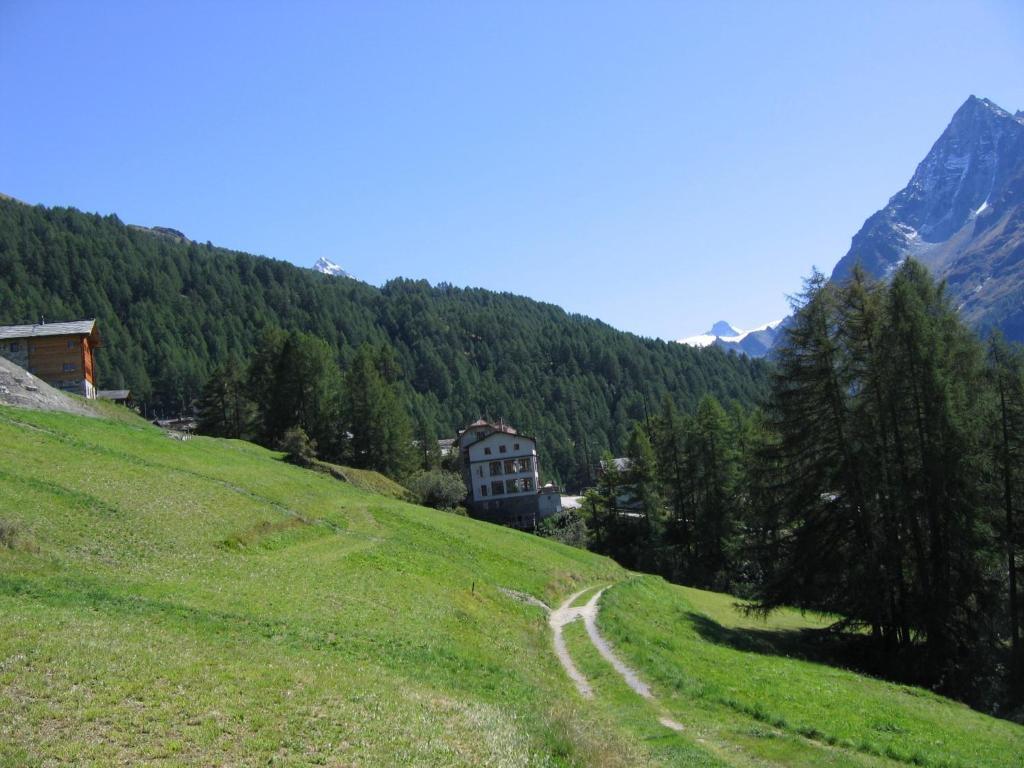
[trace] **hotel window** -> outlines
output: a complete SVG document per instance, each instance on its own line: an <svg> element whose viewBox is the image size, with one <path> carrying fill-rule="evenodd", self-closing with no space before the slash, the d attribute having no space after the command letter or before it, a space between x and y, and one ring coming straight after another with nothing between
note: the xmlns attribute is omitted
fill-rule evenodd
<svg viewBox="0 0 1024 768"><path fill-rule="evenodd" d="M19 350L19 344L16 342L12 342L9 346L10 351L13 352L18 352Z"/></svg>
<svg viewBox="0 0 1024 768"><path fill-rule="evenodd" d="M518 493L520 489L517 479L510 479L505 482L506 492L512 494Z"/></svg>
<svg viewBox="0 0 1024 768"><path fill-rule="evenodd" d="M502 465L500 461L492 461L489 465L489 471L491 476L497 476L502 475Z"/></svg>
<svg viewBox="0 0 1024 768"><path fill-rule="evenodd" d="M507 449L507 445L500 445L499 448L500 453L506 453Z"/></svg>
<svg viewBox="0 0 1024 768"><path fill-rule="evenodd" d="M502 480L498 480L496 481L492 481L491 486L491 491L493 495L500 495L504 493L504 484Z"/></svg>
<svg viewBox="0 0 1024 768"><path fill-rule="evenodd" d="M72 349L74 348L76 344L75 340L71 339L67 340L67 349Z"/></svg>
<svg viewBox="0 0 1024 768"><path fill-rule="evenodd" d="M478 477L483 477L484 475L482 466L478 466Z"/></svg>
<svg viewBox="0 0 1024 768"><path fill-rule="evenodd" d="M481 497L486 497L488 494L488 490L486 484L482 484L480 487L480 493Z"/></svg>
<svg viewBox="0 0 1024 768"><path fill-rule="evenodd" d="M491 455L491 448L489 447L485 447L484 450L484 454L487 455Z"/></svg>
<svg viewBox="0 0 1024 768"><path fill-rule="evenodd" d="M513 474L519 471L518 464L516 460L510 459L504 461L505 474Z"/></svg>
<svg viewBox="0 0 1024 768"><path fill-rule="evenodd" d="M532 478L527 477L520 480L521 486L523 491L529 491L533 490L533 482Z"/></svg>
<svg viewBox="0 0 1024 768"><path fill-rule="evenodd" d="M520 445L519 443L515 443L514 446L514 450L518 450L520 449Z"/></svg>

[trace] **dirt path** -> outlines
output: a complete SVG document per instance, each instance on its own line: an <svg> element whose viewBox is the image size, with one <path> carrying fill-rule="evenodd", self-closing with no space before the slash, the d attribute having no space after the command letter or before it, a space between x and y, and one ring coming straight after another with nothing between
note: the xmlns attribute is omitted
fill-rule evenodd
<svg viewBox="0 0 1024 768"><path fill-rule="evenodd" d="M589 683L575 665L566 647L563 635L563 628L577 619L582 619L589 638L602 657L611 664L632 690L641 696L648 699L653 698L650 689L639 677L636 672L629 667L616 656L608 642L601 636L596 624L599 600L608 587L599 589L583 606L572 606L576 599L587 590L581 590L568 597L559 608L549 611L549 625L552 629L556 654L569 676L576 684L582 695L587 698L592 697L593 693Z"/></svg>
<svg viewBox="0 0 1024 768"><path fill-rule="evenodd" d="M575 612L570 621L577 617L582 617L589 638L602 657L609 662L633 691L642 697L654 702L659 712L659 724L674 731L684 731L683 725L667 716L663 707L656 700L649 686L641 680L638 674L621 660L613 651L610 645L601 635L596 624L599 600L608 587L604 587L597 591L583 607L567 608L581 592L569 598L560 610L566 610L571 613ZM590 686L584 679L583 683L590 692ZM556 637L560 637L560 630ZM552 612L553 618L556 612Z"/></svg>
<svg viewBox="0 0 1024 768"><path fill-rule="evenodd" d="M655 701L649 686L641 680L637 673L625 664L614 652L609 644L601 635L596 624L600 599L607 587L600 588L582 607L572 605L587 589L578 591L571 595L556 609L552 609L532 596L506 589L500 589L503 593L515 599L544 609L548 614L548 623L553 633L553 644L557 658L584 698L593 698L594 694L591 685L574 663L566 645L563 632L565 626L581 618L589 638L602 657L612 665L632 690L645 699ZM683 731L683 726L665 715L663 710L659 717L659 723L673 731Z"/></svg>
<svg viewBox="0 0 1024 768"><path fill-rule="evenodd" d="M586 630L594 646L599 652L623 678L629 687L642 697L650 699L652 695L650 689L639 677L636 672L626 665L616 656L607 642L600 634L596 625L596 620L598 609L598 602L606 588L602 588L580 609L578 615L583 618Z"/></svg>
<svg viewBox="0 0 1024 768"><path fill-rule="evenodd" d="M555 653L564 669L576 685L581 695L585 698L593 698L593 690L586 679L575 665L567 649L563 634L563 628L570 623L581 617L594 600L592 600L582 607L573 607L572 603L587 590L580 590L567 598L559 608L549 611L548 623L553 632Z"/></svg>

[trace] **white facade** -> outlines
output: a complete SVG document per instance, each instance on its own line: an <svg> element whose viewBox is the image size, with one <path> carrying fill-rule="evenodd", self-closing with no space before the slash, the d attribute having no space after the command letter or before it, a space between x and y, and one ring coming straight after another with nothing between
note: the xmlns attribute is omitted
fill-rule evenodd
<svg viewBox="0 0 1024 768"><path fill-rule="evenodd" d="M538 495L537 512L537 517L539 521L562 512L562 499L559 489L553 486L545 486Z"/></svg>
<svg viewBox="0 0 1024 768"><path fill-rule="evenodd" d="M460 444L465 450L468 445L468 477L471 482L473 502L481 502L509 500L538 494L539 478L536 444L533 439L513 432L493 431L479 439L471 427L460 438Z"/></svg>

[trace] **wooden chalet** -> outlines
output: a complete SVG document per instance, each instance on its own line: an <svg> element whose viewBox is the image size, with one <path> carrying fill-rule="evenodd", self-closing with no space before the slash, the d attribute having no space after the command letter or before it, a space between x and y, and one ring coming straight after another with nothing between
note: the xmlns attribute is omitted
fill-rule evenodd
<svg viewBox="0 0 1024 768"><path fill-rule="evenodd" d="M99 390L96 395L98 399L111 401L117 404L123 405L130 408L135 404L130 390L126 389L118 390Z"/></svg>
<svg viewBox="0 0 1024 768"><path fill-rule="evenodd" d="M78 394L91 399L96 398L94 350L102 345L95 319L81 321L0 326L0 354L55 388Z"/></svg>

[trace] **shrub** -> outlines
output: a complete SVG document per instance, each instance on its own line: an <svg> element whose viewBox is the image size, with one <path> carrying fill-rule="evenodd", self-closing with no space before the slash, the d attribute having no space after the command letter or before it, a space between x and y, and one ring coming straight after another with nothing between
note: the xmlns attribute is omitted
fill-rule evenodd
<svg viewBox="0 0 1024 768"><path fill-rule="evenodd" d="M406 480L405 485L412 492L418 503L435 509L454 510L463 501L467 494L466 488L460 475L456 473L442 470L419 471Z"/></svg>
<svg viewBox="0 0 1024 768"><path fill-rule="evenodd" d="M17 529L15 524L0 520L0 547L14 548L17 536Z"/></svg>
<svg viewBox="0 0 1024 768"><path fill-rule="evenodd" d="M537 528L538 535L556 540L562 543L586 550L587 540L587 528L585 522L578 509L568 509L541 521Z"/></svg>
<svg viewBox="0 0 1024 768"><path fill-rule="evenodd" d="M285 458L288 462L305 467L311 466L316 457L316 442L310 439L306 432L301 427L292 427L285 432L278 444L278 448L287 454Z"/></svg>

